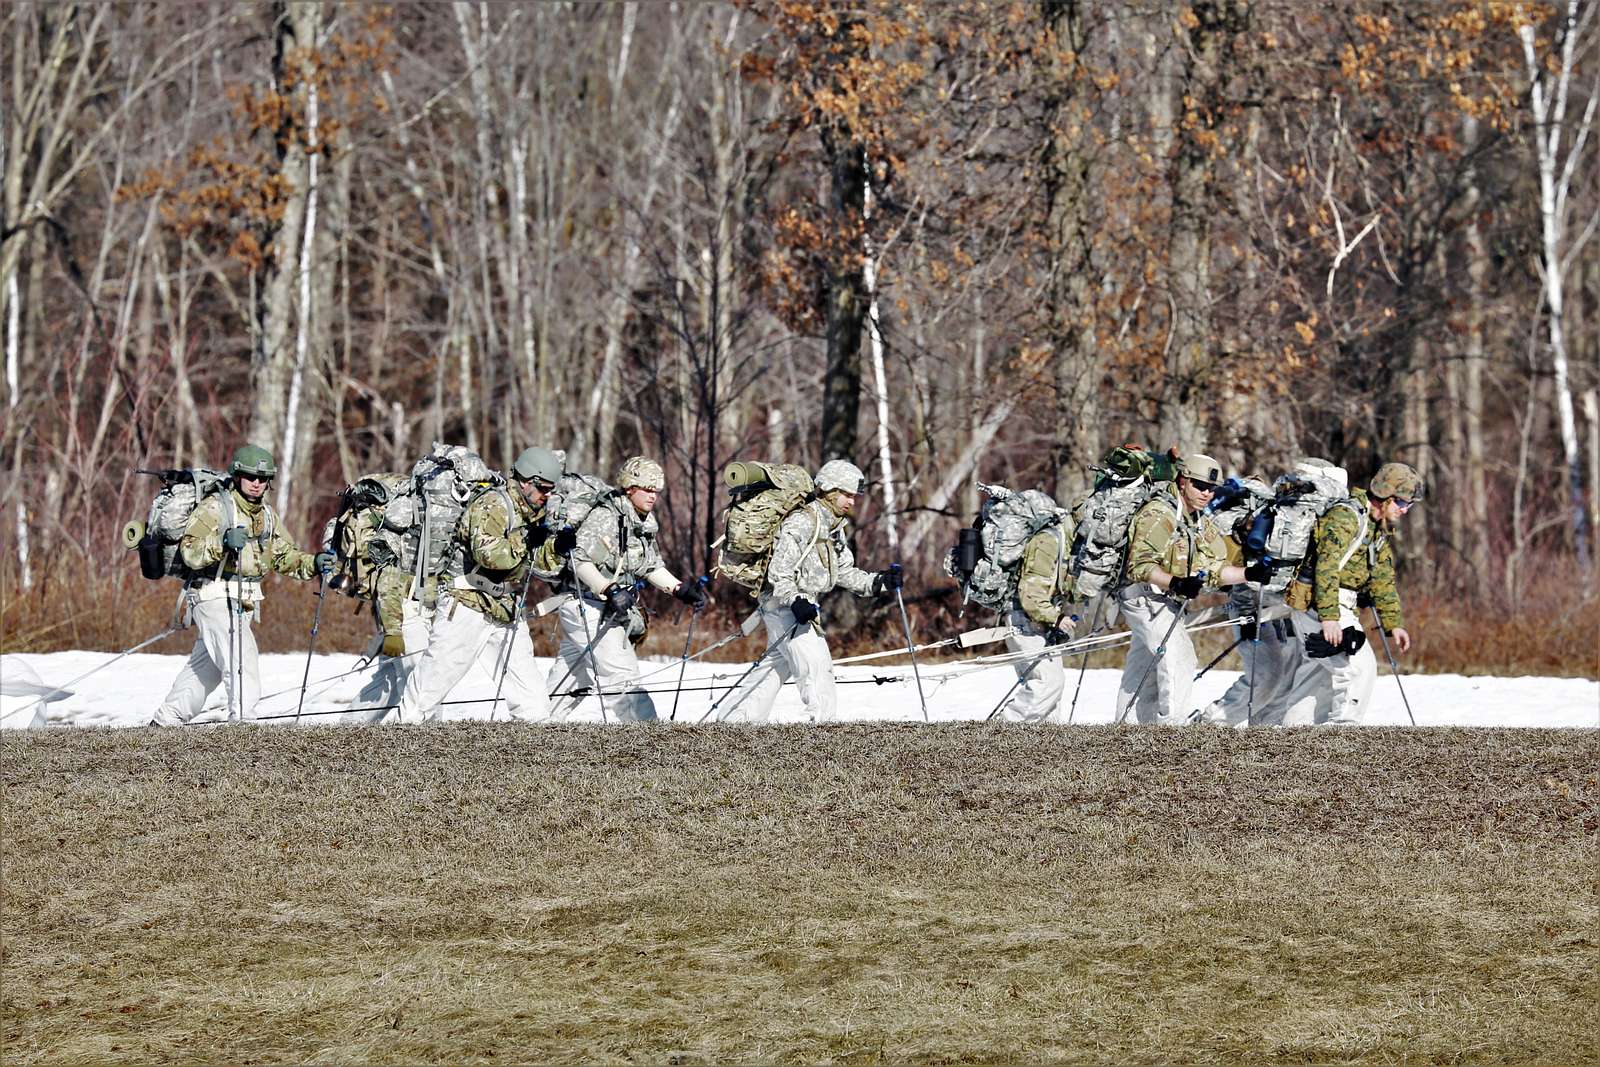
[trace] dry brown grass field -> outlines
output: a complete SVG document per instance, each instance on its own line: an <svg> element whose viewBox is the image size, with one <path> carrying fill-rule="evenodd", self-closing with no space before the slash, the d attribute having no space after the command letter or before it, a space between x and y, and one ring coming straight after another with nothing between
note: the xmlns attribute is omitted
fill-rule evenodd
<svg viewBox="0 0 1600 1067"><path fill-rule="evenodd" d="M692 1062L1263 1061L1592 1062L1600 1058L1600 733L1524 731L1226 732L1099 728L892 727L653 729L457 724L426 728L51 731L4 736L4 1062Z"/></svg>

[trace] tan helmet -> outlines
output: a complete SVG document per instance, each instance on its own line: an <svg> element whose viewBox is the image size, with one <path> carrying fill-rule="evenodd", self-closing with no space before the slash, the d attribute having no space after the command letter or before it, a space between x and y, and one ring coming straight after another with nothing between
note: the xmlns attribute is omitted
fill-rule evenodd
<svg viewBox="0 0 1600 1067"><path fill-rule="evenodd" d="M664 470L660 464L644 456L633 456L626 460L618 470L615 480L617 487L625 491L631 488L640 488L660 491L664 486Z"/></svg>
<svg viewBox="0 0 1600 1067"><path fill-rule="evenodd" d="M1415 469L1405 463L1391 462L1381 466L1369 484L1370 495L1384 499L1394 498L1410 503L1423 497L1423 483L1421 477Z"/></svg>
<svg viewBox="0 0 1600 1067"><path fill-rule="evenodd" d="M1220 483L1223 479L1222 469L1216 460L1209 456L1198 452L1180 453L1176 458L1176 469L1178 473L1190 479L1208 482L1214 485Z"/></svg>
<svg viewBox="0 0 1600 1067"><path fill-rule="evenodd" d="M852 463L842 459L834 459L823 464L814 478L814 485L818 494L824 494L838 489L851 494L859 494L865 481L864 473Z"/></svg>

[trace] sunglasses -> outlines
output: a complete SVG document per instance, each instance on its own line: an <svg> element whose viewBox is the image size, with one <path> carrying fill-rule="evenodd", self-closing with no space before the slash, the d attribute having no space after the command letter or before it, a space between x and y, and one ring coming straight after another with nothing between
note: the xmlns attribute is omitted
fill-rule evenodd
<svg viewBox="0 0 1600 1067"><path fill-rule="evenodd" d="M1392 499L1396 505L1398 510L1403 514L1409 511L1415 502L1414 500L1407 500L1396 497Z"/></svg>
<svg viewBox="0 0 1600 1067"><path fill-rule="evenodd" d="M1196 490L1203 493L1213 493L1218 489L1218 483L1200 479L1188 478L1189 484Z"/></svg>

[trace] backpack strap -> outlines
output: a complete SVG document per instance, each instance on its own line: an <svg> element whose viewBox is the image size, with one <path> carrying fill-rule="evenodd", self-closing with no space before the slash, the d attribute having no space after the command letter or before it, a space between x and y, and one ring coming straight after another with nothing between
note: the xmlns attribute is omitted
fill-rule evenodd
<svg viewBox="0 0 1600 1067"><path fill-rule="evenodd" d="M1370 521L1365 509L1358 506L1353 498L1346 497L1336 502L1333 506L1347 508L1357 515L1358 531L1338 563L1337 572L1341 573L1360 548L1370 528Z"/></svg>

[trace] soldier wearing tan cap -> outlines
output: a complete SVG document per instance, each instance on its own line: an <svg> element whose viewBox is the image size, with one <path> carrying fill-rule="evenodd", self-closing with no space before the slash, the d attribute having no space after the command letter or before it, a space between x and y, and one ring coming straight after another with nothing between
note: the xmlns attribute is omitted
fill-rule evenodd
<svg viewBox="0 0 1600 1067"><path fill-rule="evenodd" d="M1193 644L1179 620L1186 601L1206 590L1245 581L1245 568L1228 563L1223 533L1204 512L1223 476L1219 463L1205 454L1193 452L1176 456L1177 480L1142 506L1130 520L1125 583L1118 593L1118 606L1133 635L1117 700L1117 722L1125 721L1131 711L1139 723L1178 724L1186 721L1196 661Z"/></svg>

